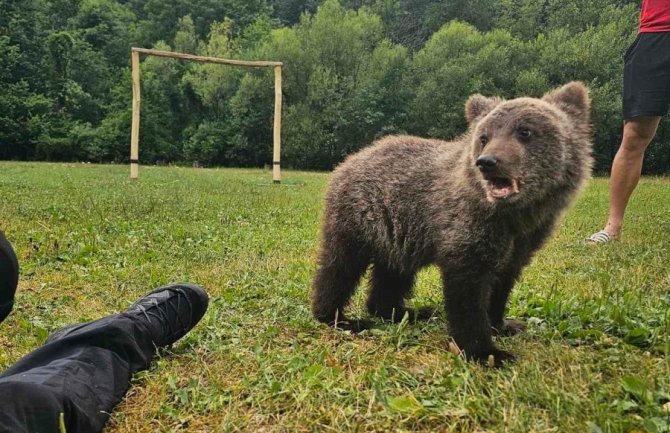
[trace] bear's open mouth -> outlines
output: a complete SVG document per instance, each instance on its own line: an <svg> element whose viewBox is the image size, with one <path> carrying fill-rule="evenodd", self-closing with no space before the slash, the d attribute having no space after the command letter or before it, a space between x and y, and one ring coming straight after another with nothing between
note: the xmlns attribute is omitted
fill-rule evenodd
<svg viewBox="0 0 670 433"><path fill-rule="evenodd" d="M488 192L491 197L495 199L505 199L519 192L519 184L517 180L513 178L494 177L486 180Z"/></svg>

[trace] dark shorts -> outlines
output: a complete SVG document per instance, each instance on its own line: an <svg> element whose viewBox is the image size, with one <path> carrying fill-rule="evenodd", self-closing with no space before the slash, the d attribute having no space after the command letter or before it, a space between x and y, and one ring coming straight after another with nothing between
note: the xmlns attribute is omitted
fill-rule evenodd
<svg viewBox="0 0 670 433"><path fill-rule="evenodd" d="M623 113L624 120L641 116L662 116L667 113L670 105L670 32L659 32L657 33L639 33L636 39L626 52L624 56L624 80Z"/></svg>

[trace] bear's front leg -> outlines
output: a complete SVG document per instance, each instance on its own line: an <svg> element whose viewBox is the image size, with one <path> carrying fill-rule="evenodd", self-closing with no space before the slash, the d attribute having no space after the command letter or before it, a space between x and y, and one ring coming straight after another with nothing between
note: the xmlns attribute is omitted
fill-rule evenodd
<svg viewBox="0 0 670 433"><path fill-rule="evenodd" d="M497 274L490 294L488 310L490 323L496 335L511 336L526 331L526 324L522 321L510 319L505 319L505 312L510 294L518 279L521 274L523 268L530 262L533 252L539 248L549 232L549 228L541 227L523 237L516 238L512 244L513 248L509 255L510 261Z"/></svg>
<svg viewBox="0 0 670 433"><path fill-rule="evenodd" d="M488 282L485 276L466 273L451 269L443 271L443 275L445 306L451 336L468 359L487 365L491 363L490 356L494 367L501 367L505 362L514 360L514 356L510 353L497 348L492 339L492 330L488 315Z"/></svg>
<svg viewBox="0 0 670 433"><path fill-rule="evenodd" d="M498 282L493 286L489 297L488 314L489 319L494 335L510 336L525 332L526 326L524 322L517 320L505 318L506 306L511 292L520 273L520 269L514 269L503 273L497 277Z"/></svg>

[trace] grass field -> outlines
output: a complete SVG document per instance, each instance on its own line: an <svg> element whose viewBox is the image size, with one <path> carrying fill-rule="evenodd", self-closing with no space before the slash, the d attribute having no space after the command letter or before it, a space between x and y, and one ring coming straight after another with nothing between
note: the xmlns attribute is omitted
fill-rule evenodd
<svg viewBox="0 0 670 433"><path fill-rule="evenodd" d="M124 401L113 414L106 432L363 432L410 431L433 432L670 432L670 179L643 179L629 208L623 242L601 247L585 247L583 239L602 224L606 209L607 180L594 179L551 240L525 272L512 297L510 315L528 321L528 334L498 340L500 345L518 355L518 362L498 371L474 365L449 352L444 315L426 323L384 324L357 336L329 329L310 319L308 289L315 265L319 221L328 174L285 172L282 186L270 185L270 173L259 170L220 170L142 167L140 180L130 182L126 166L12 163L0 162L0 225L15 245L22 267L15 311L0 327L0 371L43 342L50 331L70 322L90 320L123 309L155 285L187 279L205 286L213 297L208 313L197 328L137 379ZM420 275L415 300L418 305L442 304L438 273L429 269ZM363 315L363 290L352 303L352 315Z"/></svg>

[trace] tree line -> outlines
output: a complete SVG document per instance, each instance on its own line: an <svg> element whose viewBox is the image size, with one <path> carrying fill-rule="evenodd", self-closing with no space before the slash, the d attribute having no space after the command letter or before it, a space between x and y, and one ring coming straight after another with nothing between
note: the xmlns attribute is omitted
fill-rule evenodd
<svg viewBox="0 0 670 433"><path fill-rule="evenodd" d="M404 133L445 139L464 131L463 103L472 92L509 98L523 95L538 96L553 87L575 79L585 81L591 89L597 172L607 172L621 137L622 56L637 32L639 1L591 0L233 0L0 0L0 159L47 160L75 160L124 162L128 161L131 113L130 46L137 46L234 59L276 60L284 62L283 164L300 169L330 169L348 155L382 135ZM271 161L273 98L273 72L149 57L142 60L142 120L139 157L143 163L192 163L226 166L261 166ZM670 173L670 122L665 118L645 161L645 173Z"/></svg>

